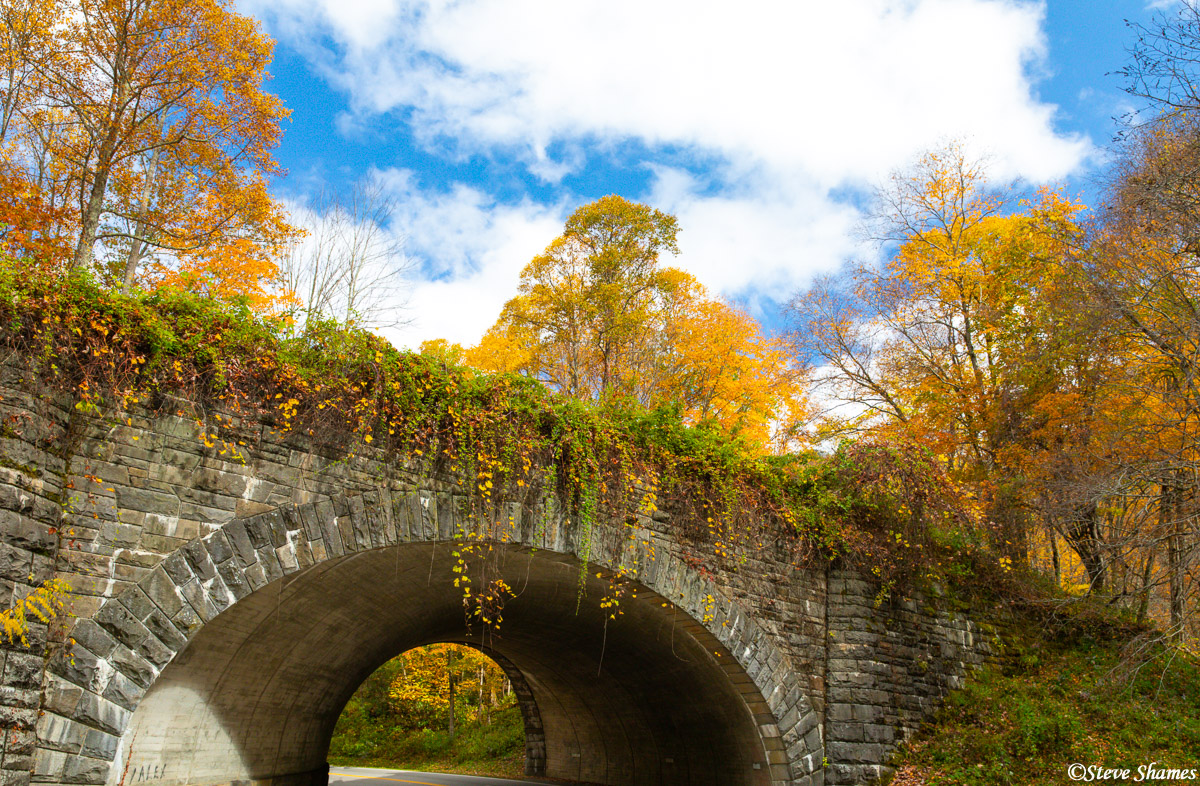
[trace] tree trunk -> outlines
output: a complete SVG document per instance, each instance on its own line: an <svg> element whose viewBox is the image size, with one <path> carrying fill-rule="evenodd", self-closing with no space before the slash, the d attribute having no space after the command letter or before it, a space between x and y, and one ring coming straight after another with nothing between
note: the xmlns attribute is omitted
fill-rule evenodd
<svg viewBox="0 0 1200 786"><path fill-rule="evenodd" d="M161 151L156 149L148 163L138 209L140 214L134 232L134 236L126 261L121 290L123 294L129 294L132 287L135 275L147 245L145 241L146 225L146 215L149 210L149 205L153 183L158 167Z"/></svg>
<svg viewBox="0 0 1200 786"><path fill-rule="evenodd" d="M1161 488L1159 516L1162 529L1166 534L1168 581L1169 591L1169 634L1173 637L1180 637L1183 632L1184 604L1184 582L1182 512L1182 481L1179 470L1172 470Z"/></svg>
<svg viewBox="0 0 1200 786"><path fill-rule="evenodd" d="M128 97L128 85L121 84L116 87L110 109L112 113L108 118L109 127L104 139L99 148L92 186L81 220L80 235L70 269L87 269L92 264L107 185L118 144L119 129L124 103Z"/></svg>
<svg viewBox="0 0 1200 786"><path fill-rule="evenodd" d="M1060 555L1057 543L1057 533L1051 528L1048 533L1050 541L1053 570L1056 591L1062 591L1062 577Z"/></svg>
<svg viewBox="0 0 1200 786"><path fill-rule="evenodd" d="M86 269L91 265L94 255L94 247L98 233L99 221L102 211L104 194L107 188L107 167L102 168L98 166L96 175L88 201L82 216L80 235L70 268L71 270Z"/></svg>
<svg viewBox="0 0 1200 786"><path fill-rule="evenodd" d="M1090 584L1090 592L1103 592L1106 585L1106 566L1104 558L1102 541L1099 530L1097 508L1094 504L1081 512L1081 518L1065 527L1062 533L1079 556L1088 576Z"/></svg>
<svg viewBox="0 0 1200 786"><path fill-rule="evenodd" d="M484 716L485 696L485 681L486 669L484 665L480 664L478 671L478 696L477 719Z"/></svg>
<svg viewBox="0 0 1200 786"><path fill-rule="evenodd" d="M1148 551L1143 568L1142 575L1142 584L1137 615L1137 623L1140 625L1145 623L1148 613L1148 609L1151 589L1150 584L1153 569L1154 559L1154 551Z"/></svg>
<svg viewBox="0 0 1200 786"><path fill-rule="evenodd" d="M448 731L451 742L454 741L456 732L455 727L455 679L453 665L454 667L454 650L451 648L447 648L447 662L448 680L449 718Z"/></svg>

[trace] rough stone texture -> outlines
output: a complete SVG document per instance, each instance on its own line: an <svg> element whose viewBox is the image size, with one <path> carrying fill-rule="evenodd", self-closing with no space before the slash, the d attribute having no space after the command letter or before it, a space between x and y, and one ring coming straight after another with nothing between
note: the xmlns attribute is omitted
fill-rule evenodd
<svg viewBox="0 0 1200 786"><path fill-rule="evenodd" d="M552 498L502 504L511 534L494 548L486 569L515 588L499 637L464 628L460 591L452 587L453 543L478 529L453 478L434 478L271 430L266 422L233 420L244 462L205 445L185 401L103 417L80 413L70 402L47 396L13 359L0 363L0 598L8 603L56 572L73 586L74 646L69 655L44 628L32 630L29 646L0 649L0 722L7 726L0 773L7 783L252 783L295 786L324 783L328 735L345 701L370 670L407 648L432 641L460 641L487 649L514 678L526 725L529 773L601 783L861 783L887 774L887 756L991 648L974 624L923 599L902 599L877 606L871 586L845 570L797 568L783 547L748 551L713 573L696 569L695 548L676 535L668 512L597 524L590 536L586 597L578 601L581 545L589 539ZM636 573L615 621L598 607L618 564Z"/></svg>

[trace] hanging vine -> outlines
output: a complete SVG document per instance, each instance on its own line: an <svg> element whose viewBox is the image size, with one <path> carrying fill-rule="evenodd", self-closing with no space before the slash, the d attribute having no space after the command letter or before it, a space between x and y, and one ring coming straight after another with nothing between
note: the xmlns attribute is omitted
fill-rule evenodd
<svg viewBox="0 0 1200 786"><path fill-rule="evenodd" d="M455 535L455 579L469 620L496 626L512 589L486 570L486 555L517 533L502 504L517 503L536 513L533 529L535 541L547 527L546 500L556 498L578 526L580 602L599 523L666 512L673 531L713 568L737 569L749 551L783 545L796 561L836 555L867 567L885 583L903 575L936 576L940 532L973 533L978 517L928 456L918 449L857 445L828 456L755 457L720 432L685 427L671 410L614 412L555 395L527 377L483 375L418 354L399 351L378 336L326 322L310 322L301 336L291 338L280 322L256 317L246 308L171 291L131 297L101 288L84 275L59 278L32 276L0 261L0 343L20 352L45 381L74 398L78 409L128 424L141 406L192 418L207 450L237 462L252 448L247 423L261 422L274 434L398 464L421 476L454 476L467 493L467 526ZM602 603L619 604L622 583L636 578L633 565L622 567Z"/></svg>

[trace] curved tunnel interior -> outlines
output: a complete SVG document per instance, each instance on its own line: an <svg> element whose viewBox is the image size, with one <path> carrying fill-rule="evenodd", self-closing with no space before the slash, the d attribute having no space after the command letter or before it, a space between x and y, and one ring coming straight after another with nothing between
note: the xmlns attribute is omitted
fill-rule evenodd
<svg viewBox="0 0 1200 786"><path fill-rule="evenodd" d="M424 643L457 642L479 646L500 663L530 695L522 698L530 773L571 781L606 784L715 783L770 783L760 724L773 721L754 715L745 697L751 680L705 629L662 597L634 583L620 600L621 615L613 620L599 604L610 584L592 568L580 603L578 561L556 553L497 546L489 568L514 589L498 633L465 626L461 591L453 586L453 543L393 545L328 561L278 580L246 597L210 621L166 667L141 702L123 738L116 771L153 772L155 783L200 784L304 776L322 769L335 722L346 702L364 679L389 658Z"/></svg>

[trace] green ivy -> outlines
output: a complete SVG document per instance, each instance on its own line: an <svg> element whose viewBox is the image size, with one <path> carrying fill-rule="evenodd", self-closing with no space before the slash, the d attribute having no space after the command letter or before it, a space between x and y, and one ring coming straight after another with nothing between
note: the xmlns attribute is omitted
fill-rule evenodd
<svg viewBox="0 0 1200 786"><path fill-rule="evenodd" d="M395 348L378 336L328 321L311 321L298 336L279 320L254 314L244 303L218 301L175 290L125 296L105 288L84 273L60 277L24 275L18 262L0 260L0 343L23 353L49 383L74 396L84 409L99 408L117 418L134 402L165 408L189 401L206 445L235 461L249 445L239 422L258 419L281 433L349 454L358 451L429 474L450 473L471 490L472 515L484 523L494 519L500 502L522 501L532 506L547 494L555 494L580 525L585 572L594 525L607 516L626 521L649 492L679 536L705 561L733 569L744 550L782 545L798 561L839 558L873 573L885 587L906 579L935 580L962 572L962 564L986 565L977 516L930 455L918 448L860 443L844 445L831 455L762 456L716 428L686 426L677 406L646 410L624 401L598 406L555 395L534 381L518 375L489 376Z"/></svg>

